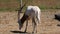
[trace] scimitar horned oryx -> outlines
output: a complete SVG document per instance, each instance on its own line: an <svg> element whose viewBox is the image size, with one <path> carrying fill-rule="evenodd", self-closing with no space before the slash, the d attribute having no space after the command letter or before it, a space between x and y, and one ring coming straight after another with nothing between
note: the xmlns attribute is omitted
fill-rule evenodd
<svg viewBox="0 0 60 34"><path fill-rule="evenodd" d="M37 27L37 21L39 25L40 21L40 19L41 11L39 7L37 6L27 6L27 8L22 18L18 21L19 25L19 29L21 30L21 28L22 28L25 21L29 21L28 20L29 17L32 19L33 29L32 33L34 33L38 30L36 29ZM26 26L25 33L27 29L28 22L26 24Z"/></svg>

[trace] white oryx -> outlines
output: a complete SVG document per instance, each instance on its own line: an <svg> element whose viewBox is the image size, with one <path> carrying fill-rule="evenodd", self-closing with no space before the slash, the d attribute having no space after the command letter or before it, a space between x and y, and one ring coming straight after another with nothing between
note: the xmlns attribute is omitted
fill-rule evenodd
<svg viewBox="0 0 60 34"><path fill-rule="evenodd" d="M32 19L33 31L32 30L33 34L36 30L37 26L37 22L40 23L40 19L41 11L39 7L37 6L28 6L22 18L18 21L19 25L19 29L21 29L22 28L25 21L28 21L29 17L30 18ZM26 26L25 33L27 29L28 22L26 24Z"/></svg>

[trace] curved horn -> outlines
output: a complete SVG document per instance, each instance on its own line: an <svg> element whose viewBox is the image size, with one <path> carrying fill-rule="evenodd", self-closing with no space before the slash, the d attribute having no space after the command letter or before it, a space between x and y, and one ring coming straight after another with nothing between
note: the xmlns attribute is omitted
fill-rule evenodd
<svg viewBox="0 0 60 34"><path fill-rule="evenodd" d="M20 13L21 13L23 8L26 6L26 1L23 6L22 5L18 11L18 22L20 18Z"/></svg>

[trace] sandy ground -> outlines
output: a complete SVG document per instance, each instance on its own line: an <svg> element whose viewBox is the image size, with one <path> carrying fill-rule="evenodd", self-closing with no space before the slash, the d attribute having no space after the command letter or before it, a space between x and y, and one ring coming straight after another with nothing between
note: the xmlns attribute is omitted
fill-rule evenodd
<svg viewBox="0 0 60 34"><path fill-rule="evenodd" d="M56 25L59 24L60 22L60 21L54 19L55 16L53 15L56 14L60 13L60 10L54 10L50 9L48 10L42 10L41 15L41 23L39 24L37 29L38 33L39 34L60 34L60 27ZM0 12L0 34L23 34L21 33L19 33L18 22L17 24L17 19L18 15L17 17L17 12ZM30 34L32 31L32 24L30 19L28 26L27 33L23 33L24 34ZM25 31L24 30L26 26L25 27L26 23L24 23L24 25L21 31ZM21 15L22 15L22 14L21 13Z"/></svg>

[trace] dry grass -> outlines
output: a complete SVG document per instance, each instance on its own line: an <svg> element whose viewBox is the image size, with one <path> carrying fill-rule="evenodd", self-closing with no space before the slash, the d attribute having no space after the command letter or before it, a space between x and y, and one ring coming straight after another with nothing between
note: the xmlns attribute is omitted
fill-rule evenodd
<svg viewBox="0 0 60 34"><path fill-rule="evenodd" d="M50 8L57 9L57 8L60 9L60 0L28 0L27 2L27 6L30 5L36 5L43 9L49 8L48 9ZM0 11L1 11L5 10L3 11L8 10L15 10L19 8L20 6L20 1L18 0L0 0ZM26 1L27 0L23 0L23 5ZM25 7L25 9L26 9L26 8Z"/></svg>

